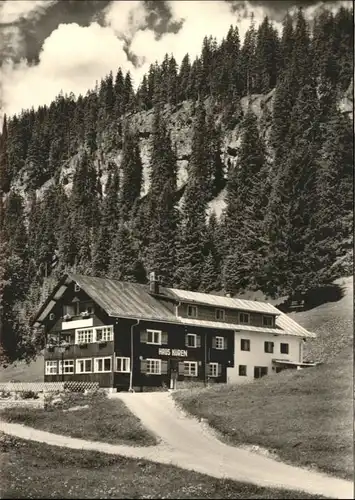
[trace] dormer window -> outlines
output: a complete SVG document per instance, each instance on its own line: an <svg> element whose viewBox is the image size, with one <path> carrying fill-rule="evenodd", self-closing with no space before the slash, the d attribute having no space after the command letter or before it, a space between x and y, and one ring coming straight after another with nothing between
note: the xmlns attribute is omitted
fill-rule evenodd
<svg viewBox="0 0 355 500"><path fill-rule="evenodd" d="M187 311L187 316L193 318L197 318L197 306L189 305L188 304Z"/></svg>
<svg viewBox="0 0 355 500"><path fill-rule="evenodd" d="M241 312L239 315L239 320L240 324L249 324L250 320L250 315L247 313Z"/></svg>
<svg viewBox="0 0 355 500"><path fill-rule="evenodd" d="M225 310L223 309L216 309L215 312L215 316L216 320L223 321L225 320Z"/></svg>
<svg viewBox="0 0 355 500"><path fill-rule="evenodd" d="M264 314L263 319L263 326L272 327L273 325L273 317L271 316L265 316Z"/></svg>

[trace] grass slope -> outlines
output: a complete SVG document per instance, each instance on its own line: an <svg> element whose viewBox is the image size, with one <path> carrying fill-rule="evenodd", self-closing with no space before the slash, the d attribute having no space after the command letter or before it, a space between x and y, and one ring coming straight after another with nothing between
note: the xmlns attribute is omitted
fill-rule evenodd
<svg viewBox="0 0 355 500"><path fill-rule="evenodd" d="M26 441L0 434L0 461L2 465L0 491L1 498L13 499L32 498L118 498L126 499L151 498L208 499L237 499L241 498L258 499L298 499L325 498L293 491L264 488L228 480L220 480L204 475L171 466L117 456L102 454L94 451L74 450L50 446L45 444Z"/></svg>
<svg viewBox="0 0 355 500"><path fill-rule="evenodd" d="M64 395L66 401L62 408L67 409L71 407L88 405L87 409L83 407L74 411L64 411L60 408L43 409L23 408L8 408L0 411L0 418L9 422L14 422L54 433L88 440L141 446L158 444L156 438L144 428L139 419L131 413L121 400L110 400L102 394L84 395L69 393Z"/></svg>
<svg viewBox="0 0 355 500"><path fill-rule="evenodd" d="M36 359L28 363L21 361L8 366L6 368L0 367L0 383L13 382L44 382L44 358L41 352L36 358Z"/></svg>
<svg viewBox="0 0 355 500"><path fill-rule="evenodd" d="M353 339L353 277L347 277L335 281L334 284L339 286L343 297L339 300L332 302L328 302L306 311L296 312L292 312L289 316L301 325L311 331L317 333L317 338L308 340L304 347L304 352L305 358L322 361L328 360L333 358L346 350L352 351Z"/></svg>

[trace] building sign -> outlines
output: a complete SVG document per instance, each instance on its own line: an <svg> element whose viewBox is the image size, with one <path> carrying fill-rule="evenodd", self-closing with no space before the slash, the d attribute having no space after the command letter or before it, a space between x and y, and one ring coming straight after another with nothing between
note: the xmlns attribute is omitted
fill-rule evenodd
<svg viewBox="0 0 355 500"><path fill-rule="evenodd" d="M188 355L188 354L187 350L175 349L163 348L159 348L158 353L160 355L172 356L181 357L187 357Z"/></svg>

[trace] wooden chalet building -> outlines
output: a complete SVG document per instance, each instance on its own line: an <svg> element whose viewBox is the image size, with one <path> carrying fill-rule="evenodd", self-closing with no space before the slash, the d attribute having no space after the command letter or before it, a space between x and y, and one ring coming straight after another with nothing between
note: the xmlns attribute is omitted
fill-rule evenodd
<svg viewBox="0 0 355 500"><path fill-rule="evenodd" d="M160 286L152 274L149 286L75 274L67 274L62 278L38 312L33 321L35 327L43 327L46 340L44 360L44 381L94 381L111 390L141 390L145 387L156 387L179 388L179 381L223 382L241 382L286 368L308 366L303 362L303 343L306 338L315 336L282 313L275 307L267 303L168 288Z"/></svg>

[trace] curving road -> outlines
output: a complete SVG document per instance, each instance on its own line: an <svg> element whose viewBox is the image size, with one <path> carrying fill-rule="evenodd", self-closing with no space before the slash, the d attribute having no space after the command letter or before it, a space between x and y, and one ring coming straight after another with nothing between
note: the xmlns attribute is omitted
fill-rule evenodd
<svg viewBox="0 0 355 500"><path fill-rule="evenodd" d="M219 478L228 478L233 480L253 483L262 486L299 490L314 494L319 494L329 498L339 498L350 499L354 498L354 488L352 482L288 465L243 449L227 445L221 442L205 427L196 420L187 416L176 407L170 393L120 393L109 396L122 399L129 409L141 419L142 423L160 439L159 445L150 447L135 447L88 441L55 434L12 423L0 422L0 431L25 439L43 442L51 445L79 449L95 450L106 453L123 455L128 457L152 460L156 462L174 465Z"/></svg>

